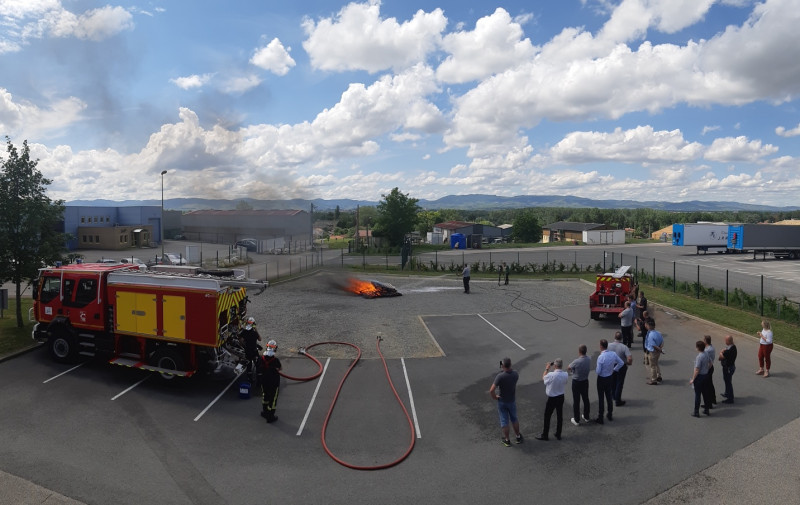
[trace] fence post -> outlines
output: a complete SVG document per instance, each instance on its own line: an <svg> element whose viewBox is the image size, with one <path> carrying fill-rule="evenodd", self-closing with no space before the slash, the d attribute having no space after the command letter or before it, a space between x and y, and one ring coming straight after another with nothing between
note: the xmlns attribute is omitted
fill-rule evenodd
<svg viewBox="0 0 800 505"><path fill-rule="evenodd" d="M699 299L700 297L700 266L698 263L697 268L697 281L696 294L696 298Z"/></svg>
<svg viewBox="0 0 800 505"><path fill-rule="evenodd" d="M438 272L438 250L435 250L435 267Z"/></svg>
<svg viewBox="0 0 800 505"><path fill-rule="evenodd" d="M729 304L729 270L726 269L725 293L725 306L727 307Z"/></svg>
<svg viewBox="0 0 800 505"><path fill-rule="evenodd" d="M603 273L607 272L606 271L606 263L607 251L604 250L603 253Z"/></svg>
<svg viewBox="0 0 800 505"><path fill-rule="evenodd" d="M673 261L673 293L676 293L676 263L677 262Z"/></svg>
<svg viewBox="0 0 800 505"><path fill-rule="evenodd" d="M265 263L265 280L268 281L268 263Z"/></svg>
<svg viewBox="0 0 800 505"><path fill-rule="evenodd" d="M764 312L764 278L763 273L760 277L760 292L760 301L761 305L760 310L760 314L763 318Z"/></svg>
<svg viewBox="0 0 800 505"><path fill-rule="evenodd" d="M656 261L654 257L653 259L653 287L657 286L656 285Z"/></svg>

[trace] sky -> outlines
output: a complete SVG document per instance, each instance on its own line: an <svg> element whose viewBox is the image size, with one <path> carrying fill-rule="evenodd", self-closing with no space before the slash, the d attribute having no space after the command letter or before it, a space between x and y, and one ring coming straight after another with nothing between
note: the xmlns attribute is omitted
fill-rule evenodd
<svg viewBox="0 0 800 505"><path fill-rule="evenodd" d="M377 201L395 188L415 199L435 199L449 195L569 195L597 199L727 201L778 206L800 206L800 0L450 0L278 1L145 0L141 2L72 0L0 0L0 133L20 149L26 139L53 199L159 200L163 181L165 198L350 199Z"/></svg>

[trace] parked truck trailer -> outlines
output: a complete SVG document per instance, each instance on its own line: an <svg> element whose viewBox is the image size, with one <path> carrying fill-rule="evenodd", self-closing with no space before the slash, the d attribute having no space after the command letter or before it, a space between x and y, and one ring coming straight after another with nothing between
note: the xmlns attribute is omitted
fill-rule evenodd
<svg viewBox="0 0 800 505"><path fill-rule="evenodd" d="M765 254L770 253L777 258L797 259L800 255L800 226L786 225L756 224L741 224L737 225L730 225L728 231L728 248L739 252L752 251L755 257L758 252Z"/></svg>
<svg viewBox="0 0 800 505"><path fill-rule="evenodd" d="M722 253L727 252L728 248L728 231L729 225L724 223L677 223L673 225L672 244L675 246L692 246L696 247L696 255L701 251L705 253L711 252Z"/></svg>

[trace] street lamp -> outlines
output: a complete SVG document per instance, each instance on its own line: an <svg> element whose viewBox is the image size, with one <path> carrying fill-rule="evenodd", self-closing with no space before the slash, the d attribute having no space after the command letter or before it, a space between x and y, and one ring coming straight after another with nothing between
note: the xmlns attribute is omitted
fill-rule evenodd
<svg viewBox="0 0 800 505"><path fill-rule="evenodd" d="M160 173L161 177L161 207L160 230L160 238L162 246L162 253L161 257L162 263L164 256L164 222L163 224L164 216L164 176L167 172L167 170L164 170Z"/></svg>

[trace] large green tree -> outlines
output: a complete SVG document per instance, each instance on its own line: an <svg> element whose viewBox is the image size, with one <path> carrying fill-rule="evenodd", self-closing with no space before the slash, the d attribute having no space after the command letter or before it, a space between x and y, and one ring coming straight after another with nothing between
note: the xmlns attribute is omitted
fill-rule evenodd
<svg viewBox="0 0 800 505"><path fill-rule="evenodd" d="M539 242L542 237L542 228L534 212L528 208L516 214L513 223L512 237L517 242L532 243Z"/></svg>
<svg viewBox="0 0 800 505"><path fill-rule="evenodd" d="M408 194L402 194L396 186L388 195L382 195L382 199L377 206L378 215L375 224L375 235L386 237L390 246L402 246L406 234L414 230L418 219L420 208L417 204L419 199L409 198Z"/></svg>
<svg viewBox="0 0 800 505"><path fill-rule="evenodd" d="M42 264L52 264L59 259L65 248L66 235L58 230L63 219L64 207L62 201L53 201L45 194L45 187L52 182L45 178L37 168L38 160L31 160L28 143L24 141L21 153L12 143L7 136L7 157L3 160L0 175L0 281L13 281L16 287L16 316L18 328L23 326L21 299L22 282L35 278Z"/></svg>

